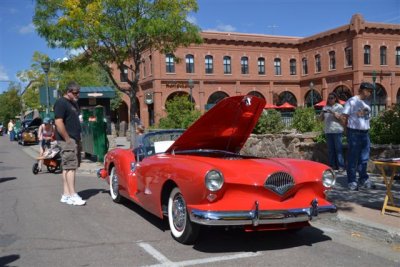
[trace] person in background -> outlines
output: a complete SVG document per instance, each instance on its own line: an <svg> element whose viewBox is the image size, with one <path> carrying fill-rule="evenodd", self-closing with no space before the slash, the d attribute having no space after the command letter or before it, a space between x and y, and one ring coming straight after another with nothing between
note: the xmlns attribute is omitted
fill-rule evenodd
<svg viewBox="0 0 400 267"><path fill-rule="evenodd" d="M342 114L343 121L346 122L347 130L346 128L348 147L347 166L348 188L353 191L359 190L359 187L370 189L374 187L373 183L369 179L367 172L367 164L369 159L370 149L370 139L369 135L371 112L371 108L367 101L370 98L373 91L373 85L366 82L360 83L359 94L352 97L345 104ZM357 182L356 175L357 171L359 175L359 178Z"/></svg>
<svg viewBox="0 0 400 267"><path fill-rule="evenodd" d="M40 126L38 130L38 137L40 145L40 152L39 157L42 157L44 153L50 146L50 144L54 137L55 131L54 127L51 122L50 118L47 117L43 119L43 123ZM39 160L38 169L40 171L42 170L43 160Z"/></svg>
<svg viewBox="0 0 400 267"><path fill-rule="evenodd" d="M63 97L59 98L54 105L54 109L56 130L56 139L61 149L63 188L63 193L59 202L70 204L68 205L84 205L87 203L75 192L75 181L76 169L80 166L81 154L81 127L79 118L80 110L77 102L78 102L80 91L80 86L75 82L70 82L67 86L66 91Z"/></svg>
<svg viewBox="0 0 400 267"><path fill-rule="evenodd" d="M335 93L330 93L328 96L327 104L322 110L320 114L320 118L324 123L324 131L328 148L328 153L329 163L331 167L341 173L345 172L345 167L343 153L342 144L342 140L344 129L341 124L340 119L343 108L343 106L339 103L339 99Z"/></svg>
<svg viewBox="0 0 400 267"><path fill-rule="evenodd" d="M14 141L15 137L15 132L14 130L15 124L13 119L10 119L9 124L8 122L7 130L9 134L10 140L10 141Z"/></svg>

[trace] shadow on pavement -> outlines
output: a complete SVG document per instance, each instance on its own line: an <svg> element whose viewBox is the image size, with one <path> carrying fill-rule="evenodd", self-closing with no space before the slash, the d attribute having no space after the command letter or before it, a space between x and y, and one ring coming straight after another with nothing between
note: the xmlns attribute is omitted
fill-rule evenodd
<svg viewBox="0 0 400 267"><path fill-rule="evenodd" d="M11 255L0 257L0 266L14 266L12 265L7 265L19 259L20 257L20 255L15 254L11 254Z"/></svg>
<svg viewBox="0 0 400 267"><path fill-rule="evenodd" d="M18 178L16 177L2 177L4 178L0 178L0 183L5 182L12 180L14 180Z"/></svg>

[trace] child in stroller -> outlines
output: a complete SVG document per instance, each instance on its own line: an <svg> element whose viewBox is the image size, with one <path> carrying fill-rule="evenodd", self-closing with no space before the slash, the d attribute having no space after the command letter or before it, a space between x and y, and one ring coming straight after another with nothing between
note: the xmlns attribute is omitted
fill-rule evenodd
<svg viewBox="0 0 400 267"><path fill-rule="evenodd" d="M58 169L62 170L61 169L61 159L60 152L61 150L56 141L51 141L53 142L48 142L49 146L48 147L43 154L43 155L37 158L37 162L33 164L32 170L33 174L37 174L41 169L41 161L47 168L48 172L53 173Z"/></svg>

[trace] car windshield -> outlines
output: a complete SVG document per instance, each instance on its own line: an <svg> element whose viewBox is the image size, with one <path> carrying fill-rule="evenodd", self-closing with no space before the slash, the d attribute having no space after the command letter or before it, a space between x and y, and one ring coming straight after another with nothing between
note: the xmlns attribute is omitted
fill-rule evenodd
<svg viewBox="0 0 400 267"><path fill-rule="evenodd" d="M160 131L151 132L147 133L142 136L139 136L140 139L138 143L138 146L143 148L145 155L149 156L155 154L164 152L173 144L175 140L181 136L184 130L164 130Z"/></svg>

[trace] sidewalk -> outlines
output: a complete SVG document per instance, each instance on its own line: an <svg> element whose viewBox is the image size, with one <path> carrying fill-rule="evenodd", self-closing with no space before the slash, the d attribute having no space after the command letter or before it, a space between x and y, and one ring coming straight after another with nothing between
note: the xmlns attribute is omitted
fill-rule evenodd
<svg viewBox="0 0 400 267"><path fill-rule="evenodd" d="M327 193L328 199L338 207L338 215L330 219L323 219L312 222L313 226L333 224L350 232L351 235L360 236L364 235L377 240L400 245L400 213L396 212L387 212L382 215L381 212L386 192L386 188L381 176L374 174L370 174L370 179L376 184L376 188L369 190L349 191L347 188L347 177L344 175L338 175L336 184L332 190ZM102 167L102 163L92 161L88 159L83 159L81 166L76 173L95 175L97 170ZM116 137L114 146L118 148L129 148L130 144L126 137ZM394 181L392 188L393 195L397 204L400 204L400 181ZM28 147L33 151L30 153L34 157L38 156L39 146L37 145Z"/></svg>

